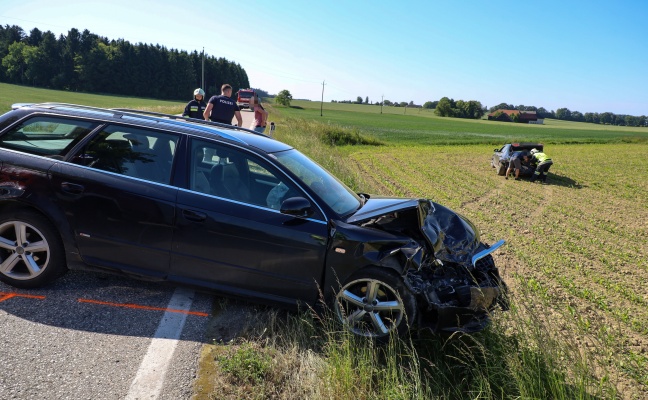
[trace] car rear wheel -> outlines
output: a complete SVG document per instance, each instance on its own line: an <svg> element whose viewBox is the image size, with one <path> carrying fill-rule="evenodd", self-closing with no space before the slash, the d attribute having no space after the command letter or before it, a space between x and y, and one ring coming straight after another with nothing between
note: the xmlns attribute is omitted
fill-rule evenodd
<svg viewBox="0 0 648 400"><path fill-rule="evenodd" d="M504 176L506 172L508 166L500 161L498 165L497 172L499 176Z"/></svg>
<svg viewBox="0 0 648 400"><path fill-rule="evenodd" d="M377 338L388 338L391 333L403 334L416 317L416 300L411 292L405 286L401 278L388 270L371 267L357 272L351 276L338 292L334 305L336 316L343 324L355 334L362 336Z"/></svg>
<svg viewBox="0 0 648 400"><path fill-rule="evenodd" d="M29 211L18 211L13 216L0 218L0 280L15 287L24 288L36 288L48 283L60 276L67 270L62 242L56 230L48 220L36 213Z"/></svg>

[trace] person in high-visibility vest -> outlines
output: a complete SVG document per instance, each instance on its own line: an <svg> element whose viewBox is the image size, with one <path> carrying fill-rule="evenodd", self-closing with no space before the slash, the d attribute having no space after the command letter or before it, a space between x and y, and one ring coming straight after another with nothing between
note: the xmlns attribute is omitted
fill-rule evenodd
<svg viewBox="0 0 648 400"><path fill-rule="evenodd" d="M547 173L553 162L545 153L534 148L530 151L531 157L532 162L537 164L535 171L530 180L533 183L536 179L543 183L547 183Z"/></svg>

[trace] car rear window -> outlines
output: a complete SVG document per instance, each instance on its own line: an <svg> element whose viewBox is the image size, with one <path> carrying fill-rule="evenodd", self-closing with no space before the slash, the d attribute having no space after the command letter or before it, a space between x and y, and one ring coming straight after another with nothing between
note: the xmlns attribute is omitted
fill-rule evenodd
<svg viewBox="0 0 648 400"><path fill-rule="evenodd" d="M74 120L64 118L44 116L38 116L27 120L5 133L0 138L0 147L17 150L31 154L49 156L63 156L82 138L94 129L99 124L94 122Z"/></svg>
<svg viewBox="0 0 648 400"><path fill-rule="evenodd" d="M74 158L72 162L84 165L93 168L160 183L169 184L172 166L179 135L169 133L123 126L111 125L101 131L80 151L80 155Z"/></svg>

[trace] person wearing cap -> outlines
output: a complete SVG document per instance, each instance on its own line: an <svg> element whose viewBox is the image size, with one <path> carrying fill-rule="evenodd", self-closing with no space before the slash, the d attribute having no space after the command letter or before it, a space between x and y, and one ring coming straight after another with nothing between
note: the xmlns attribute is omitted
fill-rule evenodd
<svg viewBox="0 0 648 400"><path fill-rule="evenodd" d="M205 120L210 120L214 122L222 123L231 125L233 117L236 117L237 121L237 126L242 127L242 118L239 107L231 97L232 93L232 87L228 84L223 84L221 88L221 95L217 96L212 96L209 100L203 115Z"/></svg>
<svg viewBox="0 0 648 400"><path fill-rule="evenodd" d="M203 114L206 107L206 103L204 101L204 97L205 93L203 89L198 88L194 90L194 99L189 102L186 106L182 115L184 117L199 119L203 119Z"/></svg>
<svg viewBox="0 0 648 400"><path fill-rule="evenodd" d="M530 152L531 156L530 157L532 162L537 164L535 171L530 180L533 183L536 179L543 183L547 183L547 173L553 162L545 153L534 148Z"/></svg>

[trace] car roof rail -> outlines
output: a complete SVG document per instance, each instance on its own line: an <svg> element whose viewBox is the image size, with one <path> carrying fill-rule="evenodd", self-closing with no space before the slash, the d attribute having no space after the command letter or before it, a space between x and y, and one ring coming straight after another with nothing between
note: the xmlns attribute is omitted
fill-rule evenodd
<svg viewBox="0 0 648 400"><path fill-rule="evenodd" d="M127 116L160 122L163 118L171 120L166 123L181 123L188 122L208 126L228 128L269 138L271 136L245 128L227 124L190 118L169 114L125 108L102 108L68 103L52 102L46 102L44 103L28 103L20 104L29 106L51 108L53 109L57 107L78 109L105 113L112 112L115 117L120 118ZM223 137L235 141L245 143L240 139L236 138L223 132L218 133Z"/></svg>
<svg viewBox="0 0 648 400"><path fill-rule="evenodd" d="M169 118L169 119L199 124L227 128L237 130L261 136L271 138L268 135L249 129L229 124L210 121L186 117L175 115L156 112L124 108L114 108L110 110L113 110L141 115L165 118Z"/></svg>

